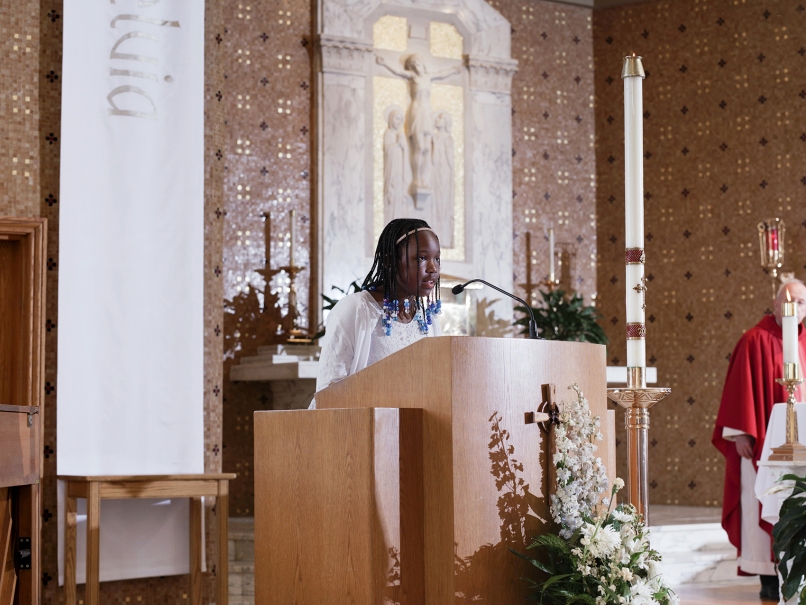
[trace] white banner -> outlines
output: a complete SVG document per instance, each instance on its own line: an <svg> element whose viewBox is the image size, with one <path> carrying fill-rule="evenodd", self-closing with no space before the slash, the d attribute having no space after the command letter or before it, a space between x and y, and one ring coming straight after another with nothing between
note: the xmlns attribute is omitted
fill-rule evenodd
<svg viewBox="0 0 806 605"><path fill-rule="evenodd" d="M203 149L204 3L199 0L65 0L60 210L59 225L58 393L57 420L58 468L59 475L127 475L203 473L203 330L204 178ZM122 506L110 501L102 506L101 581L188 572L188 542L177 543L177 535L187 536L187 504L143 502ZM176 556L149 564L142 554L164 549ZM156 524L150 533L145 528L156 513L173 522L173 531ZM126 548L109 549L104 545L115 543Z"/></svg>

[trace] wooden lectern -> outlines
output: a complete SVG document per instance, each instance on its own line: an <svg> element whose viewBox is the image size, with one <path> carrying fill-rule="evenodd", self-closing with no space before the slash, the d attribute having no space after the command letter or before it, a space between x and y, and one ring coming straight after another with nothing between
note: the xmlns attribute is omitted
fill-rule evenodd
<svg viewBox="0 0 806 605"><path fill-rule="evenodd" d="M576 393L565 388L577 382L589 401L593 413L607 420L605 346L591 344L517 339L446 337L425 339L316 394L318 410L255 412L255 541L256 605L285 604L313 605L350 603L380 605L386 601L408 605L441 605L464 602L516 603L525 595L526 564L508 549L523 550L529 539L549 523L545 435L527 416L541 404L541 384L555 384L557 400L569 401ZM597 452L606 463L615 444L606 437Z"/></svg>

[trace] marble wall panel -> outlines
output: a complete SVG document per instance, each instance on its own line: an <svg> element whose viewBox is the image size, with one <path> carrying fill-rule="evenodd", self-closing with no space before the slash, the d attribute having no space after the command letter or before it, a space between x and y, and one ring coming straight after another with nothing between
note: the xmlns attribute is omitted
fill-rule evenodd
<svg viewBox="0 0 806 605"><path fill-rule="evenodd" d="M674 2L649 2L594 12L594 34L597 144L598 290L604 325L610 337L609 364L625 364L624 308L623 95L620 75L622 55L633 51L645 57L644 121L648 362L658 367L659 385L672 387L672 394L652 411L650 438L650 501L659 504L716 505L722 501L724 460L710 442L730 354L740 335L772 310L771 282L760 266L756 225L762 219L778 215L787 222L788 256L784 269L805 278L806 226L806 169L802 160L806 145L806 5L800 0L739 2L728 0L682 0ZM620 471L624 472L624 451L620 447Z"/></svg>

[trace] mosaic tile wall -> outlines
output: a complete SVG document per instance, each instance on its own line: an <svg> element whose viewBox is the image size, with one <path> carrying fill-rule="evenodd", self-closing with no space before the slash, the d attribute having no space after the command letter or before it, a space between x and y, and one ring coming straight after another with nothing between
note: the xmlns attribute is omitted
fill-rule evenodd
<svg viewBox="0 0 806 605"><path fill-rule="evenodd" d="M650 453L651 501L660 504L716 505L721 501L724 469L720 454L709 444L730 354L739 336L771 309L771 283L760 267L756 224L766 217L779 216L787 222L788 257L785 269L804 279L806 240L806 165L802 162L806 147L806 5L803 1L679 0L639 4L594 12L594 41L596 62L597 200L599 254L598 281L600 308L613 345L608 349L611 364L625 364L624 326L623 95L620 75L622 55L633 51L643 56L647 75L644 85L645 194L648 295L647 354L651 365L657 365L661 384L672 387L672 395L653 410Z"/></svg>
<svg viewBox="0 0 806 605"><path fill-rule="evenodd" d="M592 10L548 2L520 0L496 0L491 3L512 25L512 57L520 62L512 86L513 124L513 197L514 279L521 297L528 297L526 283L536 284L549 278L548 227L554 226L556 242L556 276L564 290L580 292L589 302L596 292L595 164L594 131ZM534 304L542 299L533 289ZM527 274L527 261L532 274Z"/></svg>
<svg viewBox="0 0 806 605"><path fill-rule="evenodd" d="M57 585L56 480L56 385L58 318L57 304L58 268L60 123L63 7L59 0L19 3L0 0L0 52L2 56L0 71L0 122L3 126L4 153L0 157L0 215L21 216L42 216L48 218L48 263L46 313L45 410L42 560L43 604L63 603L63 591ZM220 263L222 222L215 210L222 207L223 180L214 147L221 146L222 115L214 96L221 79L215 37L221 21L218 3L207 1L207 90L205 143L207 148L206 162L205 287L205 467L208 472L219 472L222 417L220 387L222 374L220 325L224 322L220 303L223 293L215 268ZM187 598L187 576L102 583L101 602L112 604L123 603L175 604ZM207 510L208 561L216 551L213 510ZM212 574L208 574L206 595L212 595ZM83 599L83 586L79 586L79 599Z"/></svg>
<svg viewBox="0 0 806 605"><path fill-rule="evenodd" d="M224 168L223 292L225 315L223 326L224 348L224 470L239 474L231 489L231 516L240 517L253 515L253 411L285 406L295 398L290 392L307 389L295 383L275 384L285 396L275 397L270 383L233 383L228 380L230 367L244 356L256 355L257 347L284 341L291 319L287 314L290 258L291 210L296 210L295 266L304 267L296 276L298 322L301 327L308 328L311 189L311 5L309 0L272 0L260 2L228 2L223 5L224 27L220 41L224 79L219 98L226 116L221 158Z"/></svg>

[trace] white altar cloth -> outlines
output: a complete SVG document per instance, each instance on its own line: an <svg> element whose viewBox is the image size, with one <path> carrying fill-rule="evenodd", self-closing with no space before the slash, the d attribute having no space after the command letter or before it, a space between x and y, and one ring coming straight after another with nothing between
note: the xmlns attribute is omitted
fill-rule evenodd
<svg viewBox="0 0 806 605"><path fill-rule="evenodd" d="M768 493L770 489L776 486L779 478L787 473L806 474L806 464L789 462L772 462L768 461L772 448L782 445L786 440L786 404L780 403L774 405L769 422L760 460L755 486L755 493L762 505L761 518L774 525L778 520L778 515L782 502L789 494L791 490L783 490L772 494ZM806 445L806 403L796 403L796 409L798 420L798 440Z"/></svg>

